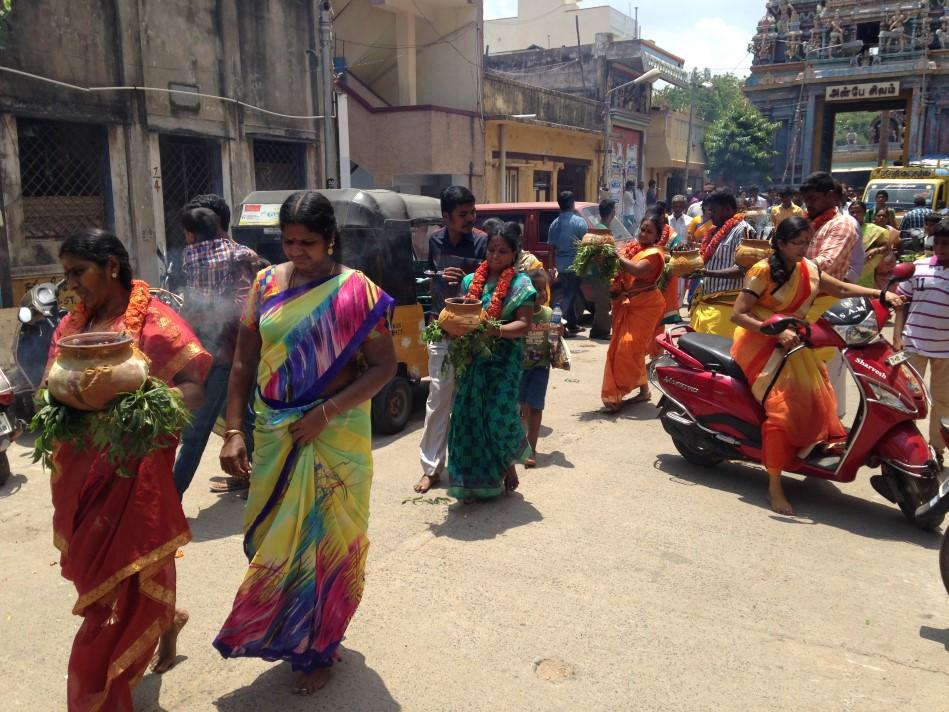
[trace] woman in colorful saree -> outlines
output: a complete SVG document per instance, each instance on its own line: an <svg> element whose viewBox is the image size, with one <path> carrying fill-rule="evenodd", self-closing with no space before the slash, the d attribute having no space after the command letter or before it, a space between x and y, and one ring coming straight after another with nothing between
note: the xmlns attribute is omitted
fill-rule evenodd
<svg viewBox="0 0 949 712"><path fill-rule="evenodd" d="M666 305L666 298L656 286L665 266L665 251L656 244L671 229L659 215L647 215L641 222L638 241L628 243L622 250L620 256L621 273L611 284L612 310L612 334L604 369L601 397L607 412L618 412L625 404L649 401L650 391L646 377L645 357L650 350ZM624 402L623 397L638 388L640 393Z"/></svg>
<svg viewBox="0 0 949 712"><path fill-rule="evenodd" d="M762 460L769 476L768 500L774 512L791 516L794 512L781 486L781 472L820 444L831 449L847 435L837 415L837 402L825 365L811 348L800 349L784 362L785 353L801 344L798 333L789 329L773 337L760 333L763 322L777 313L804 319L818 294L828 294L838 298L857 297L881 297L879 290L842 282L820 271L816 265L805 257L814 234L809 222L799 216L783 219L772 236L773 255L749 268L731 319L737 326L731 353L744 372L755 396L763 406L766 416L762 429ZM893 306L900 306L906 299L888 292L885 299Z"/></svg>
<svg viewBox="0 0 949 712"><path fill-rule="evenodd" d="M279 213L283 250L289 261L259 272L245 307L229 383L225 439L220 459L224 470L233 477L251 477L244 519L244 550L250 564L231 611L213 644L224 657L253 657L289 661L300 674L292 691L307 695L323 687L344 632L361 599L368 546L367 532L372 474L370 400L396 373L394 346L386 325L394 301L361 273L339 264L340 240L331 203L316 191L302 191L289 196ZM257 415L252 469L248 460L242 425L243 414L255 384Z"/></svg>
<svg viewBox="0 0 949 712"><path fill-rule="evenodd" d="M81 449L62 442L53 452L52 490L54 542L61 553L61 574L76 585L79 597L72 611L84 619L73 643L68 670L68 709L72 712L132 710L131 689L139 682L161 639L155 671L161 673L175 665L177 634L187 621L187 612L175 610L175 552L192 538L171 476L177 444L172 444L128 465L135 476L121 477L103 449L89 445ZM100 230L86 230L67 239L59 250L67 285L82 303L62 320L54 334L49 363L57 357L60 338L89 331L125 331L150 361L151 375L178 389L190 410L198 408L203 400L203 383L212 361L185 322L170 308L151 296L147 283L133 279L128 252L116 236Z"/></svg>
<svg viewBox="0 0 949 712"><path fill-rule="evenodd" d="M861 226L862 240L862 246L865 253L864 268L857 282L862 286L882 288L888 282L896 263L896 249L899 245L899 235L898 230L895 238L888 227L864 222L867 210L865 202L854 200L849 207L849 212ZM885 213L880 214L885 217Z"/></svg>
<svg viewBox="0 0 949 712"><path fill-rule="evenodd" d="M514 232L501 230L488 239L485 262L462 280L462 290L468 298L480 300L489 318L501 322L500 328L490 327L485 335L495 338L490 357L477 356L457 380L457 389L452 410L448 444L449 494L466 502L497 497L505 491L513 491L519 485L514 463L525 461L532 454L521 422L518 400L522 368L523 341L533 317L534 304L538 296L528 276L516 271L519 248Z"/></svg>

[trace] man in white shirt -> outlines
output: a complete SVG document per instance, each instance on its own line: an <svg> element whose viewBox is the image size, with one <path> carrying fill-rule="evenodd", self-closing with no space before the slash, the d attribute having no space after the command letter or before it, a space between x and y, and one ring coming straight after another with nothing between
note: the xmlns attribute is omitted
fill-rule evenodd
<svg viewBox="0 0 949 712"><path fill-rule="evenodd" d="M632 230L631 225L636 224L637 199L634 181L627 181L624 187L622 211L624 223L633 235L638 234Z"/></svg>
<svg viewBox="0 0 949 712"><path fill-rule="evenodd" d="M690 220L685 211L687 202L685 196L681 195L675 195L672 199L672 214L668 217L669 223L675 233L684 241L688 241L688 225Z"/></svg>
<svg viewBox="0 0 949 712"><path fill-rule="evenodd" d="M756 184L748 188L749 199L750 207L755 210L766 210L768 207L768 203L767 199L759 195L759 188Z"/></svg>

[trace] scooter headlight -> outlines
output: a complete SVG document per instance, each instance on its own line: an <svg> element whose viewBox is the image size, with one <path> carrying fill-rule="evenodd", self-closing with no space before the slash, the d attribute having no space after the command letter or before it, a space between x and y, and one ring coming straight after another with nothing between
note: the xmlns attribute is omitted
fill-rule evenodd
<svg viewBox="0 0 949 712"><path fill-rule="evenodd" d="M909 405L901 398L899 394L886 386L868 379L865 381L873 396L873 399L886 406L903 413L914 414L918 411L915 407Z"/></svg>
<svg viewBox="0 0 949 712"><path fill-rule="evenodd" d="M23 324L30 324L32 320L33 313L29 307L23 306L18 309L18 320Z"/></svg>
<svg viewBox="0 0 949 712"><path fill-rule="evenodd" d="M871 310L861 323L850 325L840 325L834 326L834 329L847 345L863 345L868 343L878 336L879 330L875 313Z"/></svg>

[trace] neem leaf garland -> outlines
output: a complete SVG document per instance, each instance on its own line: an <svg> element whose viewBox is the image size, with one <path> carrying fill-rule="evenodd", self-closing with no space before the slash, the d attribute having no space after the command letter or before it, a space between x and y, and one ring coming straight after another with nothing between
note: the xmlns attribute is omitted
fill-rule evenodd
<svg viewBox="0 0 949 712"><path fill-rule="evenodd" d="M489 327L501 328L501 322L491 319L485 319L471 331L460 337L449 337L441 328L437 321L433 321L423 332L423 339L430 343L438 343L444 340L448 340L448 357L443 364L443 369L447 368L449 364L454 368L456 377L461 377L474 360L480 358L490 358L492 354L494 345L498 337L487 337L485 333Z"/></svg>
<svg viewBox="0 0 949 712"><path fill-rule="evenodd" d="M39 391L38 400L41 406L31 422L30 429L37 434L32 461L42 461L47 469L53 470L52 452L58 443L68 443L77 448L91 447L105 451L109 463L117 467L117 474L122 477L133 477L136 473L130 468L147 455L169 445L192 418L179 393L159 379L149 378L138 391L121 395L104 411L92 412L80 411L59 403L45 390Z"/></svg>

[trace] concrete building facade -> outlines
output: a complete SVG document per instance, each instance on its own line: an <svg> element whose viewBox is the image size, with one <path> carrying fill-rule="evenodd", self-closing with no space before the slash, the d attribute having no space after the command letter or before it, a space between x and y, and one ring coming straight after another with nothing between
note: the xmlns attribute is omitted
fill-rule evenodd
<svg viewBox="0 0 949 712"><path fill-rule="evenodd" d="M485 181L484 202L544 202L554 200L561 190L571 190L580 201L597 199L602 166L603 148L602 105L596 101L515 81L486 71L484 83L484 101L486 125Z"/></svg>
<svg viewBox="0 0 949 712"><path fill-rule="evenodd" d="M703 147L706 123L693 117L691 133L691 150L689 150L689 114L682 112L653 108L647 135L649 150L645 157L645 181L656 180L660 195L666 200L677 194L685 194L690 186L696 195L705 181L706 159ZM688 186L685 179L685 170L687 162L689 167Z"/></svg>
<svg viewBox="0 0 949 712"><path fill-rule="evenodd" d="M337 90L346 109L340 111L340 121L349 132L351 187L384 188L425 195L438 195L443 188L453 184L466 184L480 196L484 177L484 127L482 113L482 3L478 0L354 0L334 3L335 52L337 59Z"/></svg>
<svg viewBox="0 0 949 712"><path fill-rule="evenodd" d="M313 4L272 0L39 0L13 3L7 22L10 31L0 53L0 303L5 307L35 280L58 273L57 247L68 234L82 227L112 228L129 247L138 274L149 281L157 277L156 249L174 249L182 244L177 212L189 196L217 191L235 205L251 190L318 186L320 114L317 74L310 50L318 45Z"/></svg>
<svg viewBox="0 0 949 712"><path fill-rule="evenodd" d="M594 200L601 194L609 193L618 200L622 199L623 186L627 180L639 181L644 179L644 156L648 155L647 132L651 119L652 88L650 84L631 84L637 77L654 68L659 70L659 78L678 86L686 86L688 81L682 59L645 40L615 40L611 34L599 33L592 44L547 50L537 49L486 55L485 60L486 71L517 82L571 95L590 102L590 110L595 115L584 128L599 131L598 153L588 154L592 174L596 177L597 192L586 195L587 199ZM575 179L574 184L586 183ZM562 149L557 155L564 156Z"/></svg>
<svg viewBox="0 0 949 712"><path fill-rule="evenodd" d="M617 40L638 39L637 21L608 4L583 9L574 0L518 0L516 16L485 21L485 48L490 53L508 52L534 47L548 49L594 43L596 33L610 33Z"/></svg>

